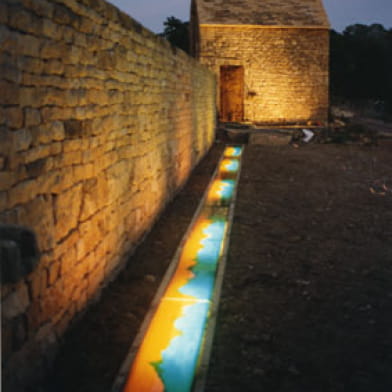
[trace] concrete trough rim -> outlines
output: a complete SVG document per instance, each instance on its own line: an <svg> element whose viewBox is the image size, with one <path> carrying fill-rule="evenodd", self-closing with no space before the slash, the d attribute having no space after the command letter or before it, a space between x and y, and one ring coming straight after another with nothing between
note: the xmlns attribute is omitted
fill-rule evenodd
<svg viewBox="0 0 392 392"><path fill-rule="evenodd" d="M130 349L123 362L111 388L111 392L122 392L129 375L132 364L141 345L146 332L159 305L160 301L176 270L181 253L186 242L205 204L210 189L218 173L220 164L224 158L224 152L223 152L213 173L196 210L182 238L152 301L149 309L133 342ZM225 235L226 239L224 243L224 247L218 263L218 268L216 276L214 292L211 303L210 314L204 334L204 341L202 344L202 351L199 355L198 368L203 370L196 372L192 390L194 392L202 392L205 385L212 346L218 307L225 266L226 262L235 203L240 175L241 165L237 174L237 184L231 201L228 210L227 230ZM240 145L239 144L226 144L226 148ZM241 158L245 147L241 145L242 149Z"/></svg>

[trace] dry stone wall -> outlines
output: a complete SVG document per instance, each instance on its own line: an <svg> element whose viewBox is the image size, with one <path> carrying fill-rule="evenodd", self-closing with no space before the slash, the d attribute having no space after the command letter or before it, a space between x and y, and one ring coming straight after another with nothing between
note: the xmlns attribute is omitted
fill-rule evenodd
<svg viewBox="0 0 392 392"><path fill-rule="evenodd" d="M328 118L329 96L329 30L317 28L278 28L239 26L232 27L202 25L200 31L200 46L199 51L200 61L211 69L219 76L221 66L226 65L244 66L244 120L254 121L264 123L306 123L310 121L314 123L325 123ZM218 108L220 103L218 94Z"/></svg>
<svg viewBox="0 0 392 392"><path fill-rule="evenodd" d="M161 210L186 180L191 170L213 143L215 122L215 78L210 71L150 32L126 15L102 0L1 0L0 8L0 223L23 225L33 230L36 235L41 256L37 269L17 283L2 285L3 378L11 390L21 390L23 381L34 375L42 361L50 362L53 348L76 315L81 312L119 268L152 224Z"/></svg>

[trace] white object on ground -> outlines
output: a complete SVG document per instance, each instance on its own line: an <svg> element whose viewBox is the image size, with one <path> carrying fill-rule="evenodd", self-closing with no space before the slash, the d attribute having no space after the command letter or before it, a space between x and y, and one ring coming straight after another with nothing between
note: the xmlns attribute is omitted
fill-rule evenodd
<svg viewBox="0 0 392 392"><path fill-rule="evenodd" d="M302 131L304 135L303 141L306 143L308 143L314 136L314 132L311 131L307 129L302 129Z"/></svg>

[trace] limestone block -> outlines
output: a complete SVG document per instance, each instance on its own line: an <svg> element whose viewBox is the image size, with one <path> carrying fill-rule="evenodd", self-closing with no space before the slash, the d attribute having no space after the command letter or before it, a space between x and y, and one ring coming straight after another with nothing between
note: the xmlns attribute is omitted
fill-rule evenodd
<svg viewBox="0 0 392 392"><path fill-rule="evenodd" d="M40 26L39 19L32 14L28 12L20 5L16 5L9 8L9 14L8 25L12 27L16 30L22 31L27 33L38 34L40 33Z"/></svg>
<svg viewBox="0 0 392 392"><path fill-rule="evenodd" d="M15 51L18 55L20 54L33 57L39 57L40 53L40 46L41 44L40 39L36 37L31 35L21 34L17 33L17 45L15 49Z"/></svg>
<svg viewBox="0 0 392 392"><path fill-rule="evenodd" d="M92 50L91 49L87 44L87 35L79 32L76 32L74 29L73 31L74 43L80 48L88 48L88 50ZM82 50L82 52L87 52L86 50Z"/></svg>
<svg viewBox="0 0 392 392"><path fill-rule="evenodd" d="M13 59L7 58L2 61L0 59L0 70L3 79L16 84L20 83L22 78L22 74L20 70L16 67L16 61Z"/></svg>
<svg viewBox="0 0 392 392"><path fill-rule="evenodd" d="M24 5L30 9L36 14L39 16L44 17L51 19L53 15L54 4L47 0L24 0Z"/></svg>
<svg viewBox="0 0 392 392"><path fill-rule="evenodd" d="M17 180L14 172L0 171L0 191L5 191L12 187Z"/></svg>
<svg viewBox="0 0 392 392"><path fill-rule="evenodd" d="M83 139L68 139L63 141L63 149L64 153L74 152L77 151L81 151L84 143Z"/></svg>
<svg viewBox="0 0 392 392"><path fill-rule="evenodd" d="M33 140L33 146L37 146L41 144L48 144L52 142L59 142L64 140L65 136L64 126L62 122L58 121L53 121L55 122L43 124L37 127L31 128L31 132ZM54 145L58 146L58 143L54 143ZM51 153L54 153L53 148Z"/></svg>
<svg viewBox="0 0 392 392"><path fill-rule="evenodd" d="M19 86L13 83L11 83L5 80L1 79L0 82L0 91L2 92L0 95L0 105L18 105L19 103L19 98L20 90Z"/></svg>
<svg viewBox="0 0 392 392"><path fill-rule="evenodd" d="M80 220L84 221L88 219L104 206L108 204L108 195L109 191L108 184L103 176L98 176L98 178L93 178L88 180L84 182L83 189L84 194L83 197L83 205Z"/></svg>
<svg viewBox="0 0 392 392"><path fill-rule="evenodd" d="M64 26L62 26L60 27L62 35L61 36L61 40L66 43L69 44L74 44L74 31L71 27L62 25Z"/></svg>
<svg viewBox="0 0 392 392"><path fill-rule="evenodd" d="M64 288L62 280L58 280L57 283L52 286L46 290L40 302L41 306L41 312L42 314L41 318L42 322L49 321L57 315L59 311L65 312L64 311L66 308L66 299L64 295Z"/></svg>
<svg viewBox="0 0 392 392"><path fill-rule="evenodd" d="M73 175L72 170L67 168L63 169L60 169L52 171L43 175L39 177L38 182L41 193L47 193L58 194L67 189L71 187L74 183Z"/></svg>
<svg viewBox="0 0 392 392"><path fill-rule="evenodd" d="M77 230L73 231L72 230L66 238L65 238L59 243L57 245L53 250L53 259L63 258L68 251L71 252L80 238Z"/></svg>
<svg viewBox="0 0 392 392"><path fill-rule="evenodd" d="M63 276L68 274L71 272L75 265L77 261L76 254L76 247L74 246L70 246L72 247L68 248L61 258L61 272Z"/></svg>
<svg viewBox="0 0 392 392"><path fill-rule="evenodd" d="M71 51L71 46L68 44L64 42L58 42L50 40L47 40L43 45L41 49L40 54L41 58L46 59L62 59L68 56L70 49Z"/></svg>
<svg viewBox="0 0 392 392"><path fill-rule="evenodd" d="M82 121L76 120L65 120L64 123L65 135L67 139L75 138L79 138L83 135L84 129Z"/></svg>
<svg viewBox="0 0 392 392"><path fill-rule="evenodd" d="M82 199L82 185L77 185L61 193L55 198L54 205L55 220L56 224L55 236L56 242L67 236L69 232L77 227L79 219L81 207Z"/></svg>
<svg viewBox="0 0 392 392"><path fill-rule="evenodd" d="M93 162L88 164L76 165L75 164L72 168L74 181L77 182L90 179L95 175L95 170Z"/></svg>
<svg viewBox="0 0 392 392"><path fill-rule="evenodd" d="M53 106L55 107L44 107L41 111L42 120L45 122L59 121L63 121L68 120L68 119L73 117L73 111L71 108L59 107Z"/></svg>
<svg viewBox="0 0 392 392"><path fill-rule="evenodd" d="M50 132L50 125L48 124L41 124L40 126L34 127L33 127L29 129L32 135L32 146L36 147L40 145L52 143L52 135Z"/></svg>
<svg viewBox="0 0 392 392"><path fill-rule="evenodd" d="M28 307L30 303L29 295L28 290L26 284L19 284L16 290L9 294L6 298L2 300L2 317L6 320L10 320L24 313Z"/></svg>
<svg viewBox="0 0 392 392"><path fill-rule="evenodd" d="M101 265L103 266L98 265L94 270L90 272L87 278L88 282L88 296L91 298L95 296L101 287L105 277L105 265Z"/></svg>
<svg viewBox="0 0 392 392"><path fill-rule="evenodd" d="M42 105L47 105L66 106L70 106L72 105L68 105L67 96L67 92L63 90L64 89L49 87L44 88L41 89L41 99ZM55 77L51 77L50 79L55 79ZM50 84L52 85L56 82L52 83Z"/></svg>
<svg viewBox="0 0 392 392"><path fill-rule="evenodd" d="M17 66L19 70L33 74L39 74L43 71L44 63L41 59L25 56L19 55L17 58Z"/></svg>
<svg viewBox="0 0 392 392"><path fill-rule="evenodd" d="M24 123L25 127L30 127L39 125L41 122L41 118L40 111L36 109L28 108L27 107L24 111Z"/></svg>
<svg viewBox="0 0 392 392"><path fill-rule="evenodd" d="M80 224L79 229L80 240L76 243L77 259L80 260L83 258L89 253L94 250L101 240L102 236L106 234L105 222L103 218L98 216L94 216L93 218L87 221Z"/></svg>
<svg viewBox="0 0 392 392"><path fill-rule="evenodd" d="M56 261L51 264L48 269L48 282L49 286L51 286L57 282L60 277L61 273L61 265L60 261Z"/></svg>
<svg viewBox="0 0 392 392"><path fill-rule="evenodd" d="M63 62L60 60L54 59L50 59L52 60L48 60L44 65L43 71L45 74L62 75L64 72L65 67Z"/></svg>
<svg viewBox="0 0 392 392"><path fill-rule="evenodd" d="M18 104L22 107L35 107L33 108L39 107L41 103L40 99L42 96L42 90L36 87L21 87L19 90L19 97Z"/></svg>
<svg viewBox="0 0 392 392"><path fill-rule="evenodd" d="M133 165L131 161L125 160L121 160L113 165L105 171L106 173L109 191L108 192L109 196L109 200L113 201L117 199L126 192L128 192L130 188L132 183L133 173Z"/></svg>
<svg viewBox="0 0 392 392"><path fill-rule="evenodd" d="M18 129L23 127L23 111L18 107L7 107L9 108L4 108L4 112L5 122L8 127L14 129Z"/></svg>
<svg viewBox="0 0 392 392"><path fill-rule="evenodd" d="M51 149L51 145L39 145L39 146L31 148L23 153L23 160L25 164L28 164L37 160L50 156L52 152ZM30 135L31 137L31 132Z"/></svg>
<svg viewBox="0 0 392 392"><path fill-rule="evenodd" d="M34 198L38 191L36 182L33 180L26 180L11 188L8 194L9 195L8 200L8 208L11 208L18 204L22 204Z"/></svg>
<svg viewBox="0 0 392 392"><path fill-rule="evenodd" d="M64 153L59 156L60 160L59 162L61 167L65 167L73 165L77 165L81 163L82 161L82 152L80 151L74 151L72 152Z"/></svg>
<svg viewBox="0 0 392 392"><path fill-rule="evenodd" d="M107 241L105 236L100 243L98 245L95 250L95 256L97 260L101 260L102 265L105 262L103 262L106 258L110 250L110 246Z"/></svg>
<svg viewBox="0 0 392 392"><path fill-rule="evenodd" d="M51 132L52 140L55 141L63 141L65 137L65 132L64 125L62 122L58 121L54 121L51 125L49 129L50 134Z"/></svg>
<svg viewBox="0 0 392 392"><path fill-rule="evenodd" d="M14 53L12 52L15 48L17 43L17 35L12 33L9 28L2 24L1 26L0 24L0 44L3 50L8 52L10 53Z"/></svg>
<svg viewBox="0 0 392 392"><path fill-rule="evenodd" d="M62 5L57 4L55 8L54 7L53 20L54 22L60 24L68 26L72 26L76 28L78 28L80 24L80 16L71 11L72 10L67 7Z"/></svg>
<svg viewBox="0 0 392 392"><path fill-rule="evenodd" d="M28 284L31 295L32 301L33 301L40 297L42 293L43 293L47 286L47 273L45 269L45 271L41 268L38 267L35 271L33 271L28 280Z"/></svg>
<svg viewBox="0 0 392 392"><path fill-rule="evenodd" d="M54 247L54 215L52 197L48 195L44 196L38 196L24 204L18 211L18 222L33 228L36 235L40 250L44 252Z"/></svg>

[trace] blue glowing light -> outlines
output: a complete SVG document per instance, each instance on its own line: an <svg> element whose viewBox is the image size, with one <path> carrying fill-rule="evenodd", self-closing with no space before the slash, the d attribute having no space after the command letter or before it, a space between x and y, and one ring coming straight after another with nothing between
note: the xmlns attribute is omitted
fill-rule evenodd
<svg viewBox="0 0 392 392"><path fill-rule="evenodd" d="M196 365L203 337L206 321L208 316L209 302L198 302L185 307L183 316L175 321L175 328L180 331L180 335L174 338L167 349L162 352L162 362L156 365L159 370L160 376L165 386L165 392L187 392L191 390Z"/></svg>
<svg viewBox="0 0 392 392"><path fill-rule="evenodd" d="M229 172L237 172L239 168L239 161L235 159L229 159L228 158L227 163L225 159L224 165L224 169Z"/></svg>
<svg viewBox="0 0 392 392"><path fill-rule="evenodd" d="M242 147L236 146L231 146L233 147L228 147L225 152L225 157L240 157L242 153Z"/></svg>

